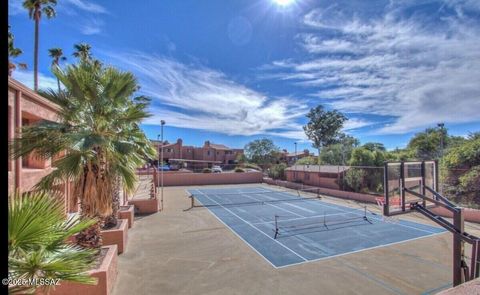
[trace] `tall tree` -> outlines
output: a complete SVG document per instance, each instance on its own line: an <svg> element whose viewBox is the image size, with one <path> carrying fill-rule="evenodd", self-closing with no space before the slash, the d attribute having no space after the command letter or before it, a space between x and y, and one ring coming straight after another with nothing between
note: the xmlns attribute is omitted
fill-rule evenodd
<svg viewBox="0 0 480 295"><path fill-rule="evenodd" d="M386 150L386 149L383 143L373 142L368 142L363 145L364 148L368 150L373 152L374 151L378 150L379 151L385 152Z"/></svg>
<svg viewBox="0 0 480 295"><path fill-rule="evenodd" d="M140 121L151 115L146 112L148 99L141 96L133 97L138 88L136 78L130 73L120 71L112 67L95 66L92 62L86 61L76 65L70 65L63 69L56 67L51 70L64 86L64 90L60 92L49 90L40 94L60 106L60 122L41 121L34 125L22 127L22 137L14 140L12 153L15 158L28 155L34 151L39 158L51 158L66 150L66 155L54 161L53 166L57 168L46 176L35 187L42 190L50 190L54 184L69 181L73 181L73 196L80 200L82 217L99 218L102 222L77 235L79 245L97 247L101 246L100 226L112 226L116 221L116 213L121 185L129 193L134 189L136 180L136 168L144 164L144 158L152 159L155 155L155 150L139 126Z"/></svg>
<svg viewBox="0 0 480 295"><path fill-rule="evenodd" d="M324 110L323 106L320 105L311 109L307 115L309 121L303 128L308 138L313 141L313 147L318 150L319 163L321 159L320 156L322 147L328 145L338 142L340 131L343 126L343 123L348 119L343 114L336 110L328 111Z"/></svg>
<svg viewBox="0 0 480 295"><path fill-rule="evenodd" d="M427 128L424 132L420 132L414 135L410 140L407 147L414 153L417 159L425 160L429 160L441 157L442 150L448 147L449 143L449 139L445 128Z"/></svg>
<svg viewBox="0 0 480 295"><path fill-rule="evenodd" d="M277 155L279 149L276 147L271 139L264 138L262 139L258 139L248 143L245 147L245 154L248 159L252 162L264 166L261 168L265 168L265 166L274 162Z"/></svg>
<svg viewBox="0 0 480 295"><path fill-rule="evenodd" d="M34 20L35 25L34 48L34 90L37 91L38 89L38 70L39 34L39 23L43 12L48 19L55 17L56 13L54 7L58 2L55 0L25 0L23 3L23 7L28 10L30 18Z"/></svg>
<svg viewBox="0 0 480 295"><path fill-rule="evenodd" d="M60 60L64 61L66 58L67 57L63 56L63 50L60 48L52 48L50 49L49 50L49 55L52 59L52 67L59 66ZM60 92L61 90L60 85L60 81L57 77L58 91Z"/></svg>
<svg viewBox="0 0 480 295"><path fill-rule="evenodd" d="M79 58L81 62L82 61L92 60L91 49L91 45L90 45L86 43L79 43L74 45L74 50L73 56Z"/></svg>

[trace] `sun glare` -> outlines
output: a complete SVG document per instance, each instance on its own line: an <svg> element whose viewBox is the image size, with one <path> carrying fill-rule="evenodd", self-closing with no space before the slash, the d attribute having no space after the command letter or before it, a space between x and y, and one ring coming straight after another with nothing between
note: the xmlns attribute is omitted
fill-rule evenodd
<svg viewBox="0 0 480 295"><path fill-rule="evenodd" d="M283 6L287 6L293 3L296 0L273 0L273 2L274 2L278 5Z"/></svg>

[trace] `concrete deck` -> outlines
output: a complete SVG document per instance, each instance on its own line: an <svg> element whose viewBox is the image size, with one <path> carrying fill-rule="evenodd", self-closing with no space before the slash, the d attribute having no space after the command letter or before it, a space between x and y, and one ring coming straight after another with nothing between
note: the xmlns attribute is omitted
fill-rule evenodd
<svg viewBox="0 0 480 295"><path fill-rule="evenodd" d="M118 258L119 273L113 295L130 294L320 294L434 294L451 286L452 237L449 233L318 261L275 269L215 217L206 208L195 208L189 211L182 211L190 206L186 191L194 187L169 187L164 189L164 199L165 211L150 215L140 217L135 220L135 227L129 231L129 249ZM324 196L323 201L359 208L354 202ZM414 213L399 218L427 224L432 223ZM473 234L480 235L480 226L466 224L466 230ZM243 187L252 185L202 186L200 188ZM380 212L376 206L370 205L369 210Z"/></svg>

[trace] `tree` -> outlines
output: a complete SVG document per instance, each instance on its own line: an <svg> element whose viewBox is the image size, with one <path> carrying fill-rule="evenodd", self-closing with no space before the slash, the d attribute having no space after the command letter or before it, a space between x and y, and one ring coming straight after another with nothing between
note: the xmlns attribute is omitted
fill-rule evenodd
<svg viewBox="0 0 480 295"><path fill-rule="evenodd" d="M368 150L373 152L374 151L380 151L385 152L386 150L386 149L383 143L373 142L368 142L363 145L364 148Z"/></svg>
<svg viewBox="0 0 480 295"><path fill-rule="evenodd" d="M82 220L72 217L65 219L63 202L59 196L42 193L25 193L10 196L8 204L8 241L9 279L59 279L72 282L93 284L97 280L86 273L95 264L95 258L98 252L92 249L86 249L67 242L69 238L94 224L97 221L86 219ZM48 286L26 285L9 285L9 294L29 294L39 288L43 289L41 294L48 294Z"/></svg>
<svg viewBox="0 0 480 295"><path fill-rule="evenodd" d="M85 43L78 43L80 44L75 44L74 46L75 52L74 50L73 56L79 58L81 62L82 61L87 61L92 59L91 51L91 47L89 44Z"/></svg>
<svg viewBox="0 0 480 295"><path fill-rule="evenodd" d="M422 160L429 160L439 158L441 153L441 145L442 141L445 149L448 145L448 136L446 131L442 128L427 128L424 132L420 132L414 135L408 144L407 148L411 150L415 153L416 158Z"/></svg>
<svg viewBox="0 0 480 295"><path fill-rule="evenodd" d="M61 59L63 61L67 59L65 58L67 57L63 56L63 50L60 48L53 48L49 49L49 55L52 59L52 67L58 67ZM57 77L58 91L60 92L61 90L60 85L60 81Z"/></svg>
<svg viewBox="0 0 480 295"><path fill-rule="evenodd" d="M54 68L53 73L66 88L59 92L51 90L40 93L45 97L60 106L60 122L41 121L34 125L22 127L22 137L14 139L12 153L14 159L35 152L37 156L43 158L51 158L66 150L66 155L54 161L53 165L56 169L41 179L35 189L51 190L54 184L64 182L68 180L73 182L73 197L80 199L82 216L86 218L97 218L101 221L76 237L80 245L96 247L101 246L100 226L110 227L115 224L121 186L128 192L132 192L135 187L136 177L136 168L144 164L144 158L154 158L155 150L139 126L140 121L149 116L146 110L149 100L143 96L133 97L138 85L134 76L130 73L120 71L112 67L100 67L87 60L77 65L69 65L66 69Z"/></svg>
<svg viewBox="0 0 480 295"><path fill-rule="evenodd" d="M295 163L295 165L318 165L318 157L309 156L298 159Z"/></svg>
<svg viewBox="0 0 480 295"><path fill-rule="evenodd" d="M284 163L280 163L274 165L268 169L268 176L273 179L278 179L285 180L285 171L287 167L288 166Z"/></svg>
<svg viewBox="0 0 480 295"><path fill-rule="evenodd" d="M21 49L14 46L14 36L12 32L10 30L11 26L8 26L8 54L9 58L8 65L8 76L12 76L13 70L15 70L17 66L15 64L10 58L15 58L21 55L22 54L22 50ZM19 67L24 68L26 68L26 65L22 63L18 63Z"/></svg>
<svg viewBox="0 0 480 295"><path fill-rule="evenodd" d="M34 20L35 24L34 49L34 90L37 91L38 89L38 61L39 25L42 14L45 14L48 19L55 17L56 13L54 7L58 2L55 0L25 0L23 3L23 7L28 10L30 18Z"/></svg>
<svg viewBox="0 0 480 295"><path fill-rule="evenodd" d="M320 157L321 163L325 164L334 165L346 165L350 159L351 155L353 149L359 145L359 140L349 135L343 133L339 133L336 143L325 146L321 151Z"/></svg>
<svg viewBox="0 0 480 295"><path fill-rule="evenodd" d="M336 110L329 111L325 111L322 105L316 107L311 109L307 115L309 121L303 128L308 138L313 141L313 147L318 150L319 158L320 163L320 156L322 147L328 145L336 143L338 139L343 124L347 119L344 115Z"/></svg>
<svg viewBox="0 0 480 295"><path fill-rule="evenodd" d="M386 158L386 152L378 150L372 151L364 147L358 147L353 149L349 163L351 166L346 173L345 180L345 184L351 189L356 192L367 192L372 191L378 193L383 190L383 164Z"/></svg>
<svg viewBox="0 0 480 295"><path fill-rule="evenodd" d="M441 164L442 172L442 176L444 180L445 187L444 192L446 196L458 203L478 208L480 208L480 139L479 132L475 134L471 134L464 143L448 150Z"/></svg>
<svg viewBox="0 0 480 295"><path fill-rule="evenodd" d="M275 161L276 155L279 149L276 147L271 139L264 138L262 139L258 139L248 143L245 147L245 154L248 159L252 162L259 165L264 166L270 164Z"/></svg>

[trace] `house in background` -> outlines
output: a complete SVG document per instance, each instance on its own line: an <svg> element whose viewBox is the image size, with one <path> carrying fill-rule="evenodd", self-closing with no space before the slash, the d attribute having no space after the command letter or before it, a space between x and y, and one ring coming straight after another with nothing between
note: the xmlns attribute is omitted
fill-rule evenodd
<svg viewBox="0 0 480 295"><path fill-rule="evenodd" d="M206 141L202 147L198 147L183 145L183 139L177 139L176 143L169 143L168 141L164 141L163 146L163 156L164 162L172 166L176 166L180 164L187 165L187 168L202 168L211 167L214 165L219 165L225 167L231 166L232 168L235 166L237 157L243 154L243 149L236 149L230 148L222 144L216 144ZM160 155L162 145L160 141L152 140L151 141ZM158 159L152 161L152 165L158 166Z"/></svg>
<svg viewBox="0 0 480 295"><path fill-rule="evenodd" d="M280 154L280 161L285 163L290 166L291 165L295 164L296 161L302 158L311 156L312 157L315 155L312 153L307 149L303 150L304 151L293 152L291 153L284 149Z"/></svg>
<svg viewBox="0 0 480 295"><path fill-rule="evenodd" d="M351 166L320 165L295 165L290 167L285 170L286 178L287 181L302 183L308 185L327 188L334 189L340 189L343 178L345 173Z"/></svg>

